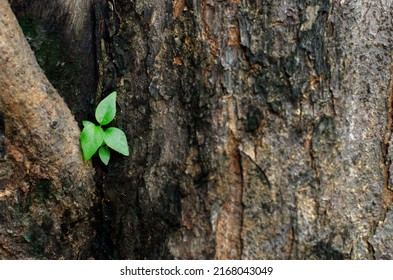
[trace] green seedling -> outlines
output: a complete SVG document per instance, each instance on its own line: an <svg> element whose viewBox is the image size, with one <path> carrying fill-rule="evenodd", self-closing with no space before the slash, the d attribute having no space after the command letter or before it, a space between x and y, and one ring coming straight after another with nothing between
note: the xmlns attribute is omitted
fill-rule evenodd
<svg viewBox="0 0 393 280"><path fill-rule="evenodd" d="M110 149L111 149L125 156L129 156L129 151L127 139L125 134L121 129L114 127L110 127L105 130L101 127L108 124L114 119L116 112L116 92L113 92L100 102L97 107L95 113L95 117L99 125L93 123L88 121L82 121L84 127L81 133L80 139L84 160L88 161L98 150L98 154L102 162L106 165L108 165L110 158Z"/></svg>

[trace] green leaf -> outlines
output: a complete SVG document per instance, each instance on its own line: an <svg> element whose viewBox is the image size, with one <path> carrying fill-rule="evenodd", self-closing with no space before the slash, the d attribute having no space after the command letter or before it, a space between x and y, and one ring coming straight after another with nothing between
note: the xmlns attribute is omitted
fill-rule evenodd
<svg viewBox="0 0 393 280"><path fill-rule="evenodd" d="M109 123L114 119L116 112L116 92L112 92L112 93L102 100L98 105L96 109L95 116L97 120L101 125L105 125Z"/></svg>
<svg viewBox="0 0 393 280"><path fill-rule="evenodd" d="M89 121L83 120L85 121L82 121L83 126L85 127L91 125L95 125L95 124Z"/></svg>
<svg viewBox="0 0 393 280"><path fill-rule="evenodd" d="M125 133L120 129L114 127L110 127L105 131L105 135L104 140L107 145L114 150L126 156L129 156L129 151L128 144Z"/></svg>
<svg viewBox="0 0 393 280"><path fill-rule="evenodd" d="M99 149L98 153L101 160L105 165L108 165L110 157L110 153L109 149L105 146L101 146Z"/></svg>
<svg viewBox="0 0 393 280"><path fill-rule="evenodd" d="M85 161L89 160L96 152L101 145L102 145L105 135L104 131L103 131L102 127L94 125L88 125L83 128L80 138L81 145L84 158Z"/></svg>

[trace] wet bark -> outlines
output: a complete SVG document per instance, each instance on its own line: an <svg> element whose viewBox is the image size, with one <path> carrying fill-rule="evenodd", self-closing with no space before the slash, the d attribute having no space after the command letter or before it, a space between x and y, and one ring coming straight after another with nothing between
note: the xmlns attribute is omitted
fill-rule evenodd
<svg viewBox="0 0 393 280"><path fill-rule="evenodd" d="M94 235L92 210L95 195L92 166L82 161L79 143L79 128L67 106L47 79L38 64L7 1L0 0L0 105L1 119L0 198L0 259L30 259L43 258L56 259L85 258L89 257L91 245Z"/></svg>
<svg viewBox="0 0 393 280"><path fill-rule="evenodd" d="M392 5L390 1L330 1L326 0L276 1L208 1L164 0L150 1L94 0L93 4L97 78L96 103L113 90L118 91L118 113L114 124L126 132L132 152L130 157L115 156L107 168L96 161L97 185L102 204L99 209L95 258L139 259L391 259L393 248L391 229L393 225L392 214L393 189L391 177L393 109L392 86Z"/></svg>

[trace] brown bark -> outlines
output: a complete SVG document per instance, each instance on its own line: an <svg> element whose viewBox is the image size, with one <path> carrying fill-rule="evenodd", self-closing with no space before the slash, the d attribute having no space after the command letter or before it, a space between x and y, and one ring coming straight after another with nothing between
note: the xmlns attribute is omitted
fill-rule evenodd
<svg viewBox="0 0 393 280"><path fill-rule="evenodd" d="M92 0L40 0L11 0L11 6L36 56L38 62L53 85L66 102L71 111L79 123L86 118L94 109L96 90L96 71L94 29L94 19L92 9Z"/></svg>
<svg viewBox="0 0 393 280"><path fill-rule="evenodd" d="M121 171L111 170L104 181L104 194L108 204L104 207L116 221L111 236L119 258L214 258L279 259L390 258L391 245L388 230L391 226L390 151L391 124L390 117L391 43L388 38L392 31L390 8L390 2L360 1L356 2L338 1L167 1L161 0L130 3L126 1L108 1L116 7L116 20L111 22L116 31L105 44L107 52L112 54L118 71L117 88L120 93L122 113L118 118L119 125L127 128L134 153L131 158L122 160L117 167ZM122 178L113 190L110 183L118 176Z"/></svg>
<svg viewBox="0 0 393 280"><path fill-rule="evenodd" d="M2 131L4 146L3 156L0 165L1 172L0 185L1 220L0 227L0 258L25 258L80 258L87 257L89 247L93 236L92 232L91 209L94 202L94 187L91 164L83 163L79 143L79 128L67 106L47 79L38 65L30 48L7 1L0 0L0 110L4 123L4 131Z"/></svg>
<svg viewBox="0 0 393 280"><path fill-rule="evenodd" d="M98 231L100 248L99 258L152 259L168 258L189 259L369 259L392 258L392 145L392 14L390 1L247 1L212 1L158 0L154 1L94 0L98 101L113 89L118 91L118 113L114 125L125 130L133 153L129 158L114 155L108 168L97 164L97 186L102 197Z"/></svg>

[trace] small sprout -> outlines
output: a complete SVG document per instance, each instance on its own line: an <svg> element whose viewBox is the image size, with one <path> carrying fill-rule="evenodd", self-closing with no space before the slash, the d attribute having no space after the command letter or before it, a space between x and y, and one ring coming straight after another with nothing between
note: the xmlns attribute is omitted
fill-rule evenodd
<svg viewBox="0 0 393 280"><path fill-rule="evenodd" d="M81 133L80 139L83 156L85 161L89 160L97 151L102 162L106 165L108 165L110 157L110 148L119 153L129 157L129 151L127 139L125 134L121 129L114 127L110 127L105 130L101 127L110 123L114 119L116 112L116 92L113 92L100 102L96 109L95 116L99 125L97 125L92 122L84 120L82 123L84 127Z"/></svg>

